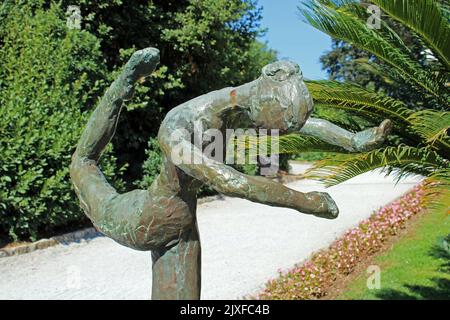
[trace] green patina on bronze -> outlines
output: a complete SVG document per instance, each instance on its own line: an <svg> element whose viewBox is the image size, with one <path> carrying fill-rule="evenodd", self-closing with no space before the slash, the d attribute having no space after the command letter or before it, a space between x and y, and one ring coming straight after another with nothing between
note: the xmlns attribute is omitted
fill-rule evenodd
<svg viewBox="0 0 450 320"><path fill-rule="evenodd" d="M265 66L259 79L234 88L226 88L203 95L176 107L169 112L160 126L158 138L163 154L163 164L160 174L148 190L136 190L120 195L106 180L97 165L102 152L113 136L123 103L132 98L136 82L152 73L159 62L159 51L153 47L136 52L125 66L122 72L109 88L91 117L82 135L72 159L70 174L82 207L94 224L102 233L123 245L138 250L152 250L153 276L152 299L199 299L201 278L201 249L196 216L197 190L203 184L208 184L217 191L228 196L244 198L255 202L294 209L302 213L315 215L322 218L333 219L338 216L338 208L328 193L316 192L304 193L293 190L268 178L245 175L220 162L205 156L201 150L192 144L190 138L172 135L176 130L183 129L193 135L195 126L201 126L200 130L217 129L257 128L278 129L283 133L296 132L314 136L351 151L368 150L382 143L389 130L390 122L385 120L380 127L353 134L323 120L309 118L313 108L313 102L303 81L299 66L286 60ZM184 163L175 165L172 156L173 148L184 145L190 147L201 163Z"/></svg>

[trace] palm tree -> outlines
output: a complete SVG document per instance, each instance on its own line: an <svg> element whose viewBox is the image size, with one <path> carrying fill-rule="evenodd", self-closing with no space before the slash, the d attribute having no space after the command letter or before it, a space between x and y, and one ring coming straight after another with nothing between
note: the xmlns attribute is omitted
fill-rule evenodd
<svg viewBox="0 0 450 320"><path fill-rule="evenodd" d="M423 175L428 177L426 185L430 208L449 211L450 205L450 114L449 110L450 34L448 6L436 0L370 0L364 4L355 0L306 0L298 9L309 24L333 37L347 42L375 56L381 63L376 64L370 61L360 62L366 64L375 72L381 74L390 81L403 81L411 92L417 92L421 98L415 107L408 106L406 103L351 83L345 83L333 81L308 81L307 85L314 99L316 108L323 111L337 110L339 112L324 112L329 120L351 129L351 123L342 122L342 113L351 118L355 116L373 126L388 117L393 123L393 134L397 139L391 139L390 145L368 152L352 154L341 153L317 162L307 175L313 178L323 180L327 186L333 186L361 174L380 167L388 174L395 174L399 180L406 175ZM367 23L370 14L367 9L368 4L380 7L383 15L387 15L406 27L421 40L433 62L425 66L412 58L409 50L400 37L381 17L381 29L375 29ZM326 148L332 148L317 140L299 135L289 135L280 138L280 152L296 153L300 150L312 150Z"/></svg>

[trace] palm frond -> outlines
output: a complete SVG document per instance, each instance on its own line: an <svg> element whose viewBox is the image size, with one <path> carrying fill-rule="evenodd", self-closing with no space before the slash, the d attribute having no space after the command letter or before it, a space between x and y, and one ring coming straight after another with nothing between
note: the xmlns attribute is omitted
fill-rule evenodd
<svg viewBox="0 0 450 320"><path fill-rule="evenodd" d="M340 152L344 150L336 146L327 143L317 138L296 133L279 136L271 135L264 136L260 135L243 135L235 139L234 143L237 150L245 150L246 154L249 154L261 156L265 156L271 154L298 154L304 152L314 152L318 151L335 152Z"/></svg>
<svg viewBox="0 0 450 320"><path fill-rule="evenodd" d="M351 132L357 132L365 129L370 127L374 127L380 124L380 120L378 117L375 122L368 118L364 118L360 116L356 115L349 111L344 110L340 110L336 108L324 107L316 103L314 109L313 117L316 117L325 120L329 121L338 126Z"/></svg>
<svg viewBox="0 0 450 320"><path fill-rule="evenodd" d="M425 195L424 202L426 206L429 210L443 212L450 214L450 168L444 168L435 172L428 178L424 187Z"/></svg>
<svg viewBox="0 0 450 320"><path fill-rule="evenodd" d="M298 134L287 134L279 137L279 150L280 154L297 154L303 152L313 152L317 151L334 152L340 152L345 151L337 146L335 146L327 143L317 138L309 136Z"/></svg>
<svg viewBox="0 0 450 320"><path fill-rule="evenodd" d="M392 17L409 28L420 36L446 68L448 70L450 70L450 25L437 1L435 0L420 0L416 1L406 0L370 0L375 4Z"/></svg>
<svg viewBox="0 0 450 320"><path fill-rule="evenodd" d="M409 124L408 118L412 113L403 102L375 93L357 85L344 83L333 81L307 81L306 84L317 106L327 107L342 110L353 111L354 114L372 118L376 121L383 119L388 118L395 122L403 124Z"/></svg>
<svg viewBox="0 0 450 320"><path fill-rule="evenodd" d="M354 63L355 61L362 69L371 74L375 76L376 76L387 85L391 85L395 82L392 78L390 74L388 69L385 65L379 64L369 60L368 58L357 58L359 59L354 59Z"/></svg>
<svg viewBox="0 0 450 320"><path fill-rule="evenodd" d="M370 3L364 3L358 0L318 0L317 2L321 3L322 5L334 10L340 14L344 14L358 19L367 21L368 15L368 8L367 8ZM383 18L378 21L380 23L380 27L377 31L392 44L394 44L397 48L403 52L410 52L410 50L405 44L403 40L391 27Z"/></svg>
<svg viewBox="0 0 450 320"><path fill-rule="evenodd" d="M388 175L393 173L398 180L409 175L430 175L437 170L449 164L435 152L427 148L418 148L402 145L396 147L389 147L358 154L350 154L339 157L327 158L318 162L307 172L306 177L313 179L324 181L326 186L331 186L336 185L364 173L380 168Z"/></svg>
<svg viewBox="0 0 450 320"><path fill-rule="evenodd" d="M441 112L433 110L423 110L414 113L410 115L408 119L411 124L411 128L421 136L426 142L431 145L440 144L444 146L450 150L450 139L448 135L450 128L450 112Z"/></svg>
<svg viewBox="0 0 450 320"><path fill-rule="evenodd" d="M381 33L374 30L368 27L365 21L349 14L343 14L334 8L315 1L309 0L299 8L302 15L311 25L333 37L343 40L371 53L387 64L391 66L394 71L406 81L411 83L419 88L427 94L438 97L441 87L432 74L409 56L409 52L405 52L404 48L399 48L399 42L386 37Z"/></svg>

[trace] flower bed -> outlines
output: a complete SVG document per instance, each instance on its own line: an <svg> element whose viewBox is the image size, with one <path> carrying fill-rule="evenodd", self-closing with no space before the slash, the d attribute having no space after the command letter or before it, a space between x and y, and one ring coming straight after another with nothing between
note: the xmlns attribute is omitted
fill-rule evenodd
<svg viewBox="0 0 450 320"><path fill-rule="evenodd" d="M284 273L280 273L279 277L268 282L264 291L257 297L261 299L296 299L315 299L325 296L328 289L336 279L338 274L347 275L351 273L360 261L380 250L386 240L395 235L404 228L407 220L421 211L424 199L424 193L422 185L418 185L405 195L394 202L382 208L367 219L363 221L356 227L347 231L343 236L335 241L326 249L316 253L304 263Z"/></svg>

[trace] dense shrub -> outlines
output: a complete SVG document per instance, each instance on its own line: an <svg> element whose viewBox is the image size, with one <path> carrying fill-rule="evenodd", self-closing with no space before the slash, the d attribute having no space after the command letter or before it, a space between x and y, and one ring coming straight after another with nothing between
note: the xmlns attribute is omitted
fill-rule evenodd
<svg viewBox="0 0 450 320"><path fill-rule="evenodd" d="M148 147L146 151L147 160L144 162L142 167L143 171L143 178L136 183L138 187L142 188L146 188L150 187L153 182L158 175L162 164L162 159L161 152L157 138L151 138L148 143Z"/></svg>
<svg viewBox="0 0 450 320"><path fill-rule="evenodd" d="M154 139L160 123L167 111L178 104L210 90L251 80L259 75L261 67L275 58L275 53L255 39L261 32L259 27L260 11L254 0L146 1L101 0L97 1L75 0L4 0L0 6L0 238L6 234L10 238L35 238L61 227L85 220L74 195L68 176L68 165L77 140L95 103L106 87L117 75L121 67L135 50L150 46L158 47L161 51L161 63L158 70L138 86L135 96L122 113L117 133L113 140L114 148L107 153L102 162L104 172L117 187L122 188L121 179L111 179L124 173L116 167L129 168L124 177L128 187L147 187L158 173L160 160L159 151ZM69 30L66 26L66 11L69 5L79 5L82 17L81 30Z"/></svg>
<svg viewBox="0 0 450 320"><path fill-rule="evenodd" d="M135 98L128 103L121 115L116 135L113 141L116 156L121 164L129 163L126 175L127 181L132 182L141 178L142 174L141 166L147 157L145 153L149 139L156 136L161 121L170 109L194 97L216 89L240 84L254 79L260 75L262 66L274 60L275 53L256 41L257 36L261 34L260 22L261 18L261 9L255 0L133 0L101 0L97 1L79 0L62 0L62 7L65 11L68 5L79 5L82 17L82 28L95 35L101 42L101 49L111 75L109 81L113 78L115 73L128 59L135 50L151 46L157 47L161 53L161 62L157 71L137 88Z"/></svg>
<svg viewBox="0 0 450 320"><path fill-rule="evenodd" d="M0 56L0 234L8 233L11 238L36 237L56 227L60 227L82 219L83 215L73 194L68 174L70 158L82 129L87 120L88 111L101 91L103 84L99 79L105 78L106 70L96 37L84 31L67 29L64 14L57 5L45 10L21 4L9 7L6 15L1 15L2 30ZM105 156L104 171L110 176L113 172L113 159Z"/></svg>

